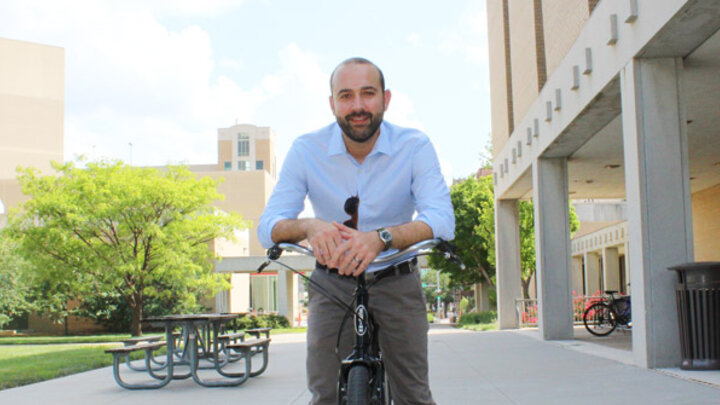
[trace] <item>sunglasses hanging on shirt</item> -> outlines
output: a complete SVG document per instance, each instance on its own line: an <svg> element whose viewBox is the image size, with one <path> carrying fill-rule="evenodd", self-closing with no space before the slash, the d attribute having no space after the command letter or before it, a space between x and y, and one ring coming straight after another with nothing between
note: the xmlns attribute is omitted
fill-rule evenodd
<svg viewBox="0 0 720 405"><path fill-rule="evenodd" d="M359 203L360 201L358 196L352 196L346 200L344 205L344 209L347 214L352 217L348 220L344 221L343 224L344 225L357 230L358 224L358 215Z"/></svg>

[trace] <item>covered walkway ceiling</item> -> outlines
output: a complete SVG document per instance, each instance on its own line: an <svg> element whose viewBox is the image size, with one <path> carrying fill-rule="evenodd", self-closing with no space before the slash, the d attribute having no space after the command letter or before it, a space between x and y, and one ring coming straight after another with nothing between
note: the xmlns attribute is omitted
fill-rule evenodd
<svg viewBox="0 0 720 405"><path fill-rule="evenodd" d="M585 114L568 128L574 132L583 131L594 134L581 145L564 143L560 140L549 147L543 155L547 157L568 156L570 199L602 199L625 198L622 127L619 86L619 79L610 83ZM688 147L692 193L720 184L720 31L718 31L686 57L684 62L685 72L683 93L686 104ZM527 169L513 186L511 194L525 199L532 199L532 187L531 170Z"/></svg>

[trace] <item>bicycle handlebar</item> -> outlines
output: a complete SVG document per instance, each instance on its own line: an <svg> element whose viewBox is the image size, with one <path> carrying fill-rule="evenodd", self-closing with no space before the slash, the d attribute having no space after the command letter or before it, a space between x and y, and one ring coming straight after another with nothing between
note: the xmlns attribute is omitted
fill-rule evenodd
<svg viewBox="0 0 720 405"><path fill-rule="evenodd" d="M433 248L437 248L443 255L447 259L459 265L464 270L465 266L457 255L455 254L453 246L448 242L440 238L436 238L418 242L402 250L387 256L376 258L371 264L380 264L390 262L398 258L414 253L418 253L422 255L430 254ZM314 258L313 250L297 244L284 242L276 244L267 251L267 260L261 264L257 271L259 273L263 271L270 263L276 260L281 256L283 251L288 251L303 254Z"/></svg>

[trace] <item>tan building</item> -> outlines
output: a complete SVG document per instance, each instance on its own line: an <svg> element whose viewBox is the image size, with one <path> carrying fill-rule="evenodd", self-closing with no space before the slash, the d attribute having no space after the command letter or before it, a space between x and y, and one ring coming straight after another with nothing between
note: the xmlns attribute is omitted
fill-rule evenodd
<svg viewBox="0 0 720 405"><path fill-rule="evenodd" d="M35 167L45 172L50 171L51 160L63 161L64 89L65 59L64 48L0 38L0 110L0 226L5 223L7 211L25 199L15 179L17 166Z"/></svg>
<svg viewBox="0 0 720 405"><path fill-rule="evenodd" d="M604 289L623 290L632 285L632 359L638 366L651 368L677 366L681 360L675 292L676 277L667 267L693 261L720 260L720 216L720 115L717 108L720 101L720 1L656 0L488 0L488 18L496 212L496 247L500 328L517 327L515 301L520 295L520 273L517 200L530 199L534 201L537 263L538 328L543 340L573 339L571 291L584 287L586 294ZM623 201L622 216L607 215L570 241L568 226L568 200Z"/></svg>
<svg viewBox="0 0 720 405"><path fill-rule="evenodd" d="M52 171L50 161L63 162L65 53L64 48L0 38L0 228L6 224L8 210L27 200L16 179L16 167L35 167L46 173ZM24 326L39 331L50 333L56 333L100 330L99 326L88 320L69 316L62 325L53 323L33 314Z"/></svg>
<svg viewBox="0 0 720 405"><path fill-rule="evenodd" d="M250 231L249 250L248 255L264 255L265 250L261 247L256 234L256 228L266 202L269 198L276 180L274 134L270 127L260 127L248 124L240 124L225 128L218 129L218 163L207 165L192 165L188 168L198 175L209 176L216 179L223 178L223 182L219 187L219 192L225 195L225 200L216 203L221 210L238 212L242 214L244 219L252 221L252 227Z"/></svg>
<svg viewBox="0 0 720 405"><path fill-rule="evenodd" d="M270 127L260 127L248 124L240 124L225 128L218 129L218 163L207 165L191 165L189 169L199 176L208 176L215 179L222 178L218 191L224 195L225 199L214 204L223 211L239 212L246 221L251 221L251 227L237 235L239 242L234 244L223 241L216 241L215 245L216 253L224 259L252 256L265 256L265 251L258 241L256 229L265 204L269 198L276 181L276 167L274 149L274 133ZM276 274L270 273L259 275L254 274L254 268L234 268L230 270L233 289L218 296L215 303L215 310L222 312L245 312L249 310L278 311Z"/></svg>

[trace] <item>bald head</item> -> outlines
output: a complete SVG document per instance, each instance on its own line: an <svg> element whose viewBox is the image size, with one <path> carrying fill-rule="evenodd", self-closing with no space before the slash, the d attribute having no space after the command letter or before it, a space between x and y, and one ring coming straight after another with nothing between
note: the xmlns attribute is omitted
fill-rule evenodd
<svg viewBox="0 0 720 405"><path fill-rule="evenodd" d="M330 77L330 81L331 95L333 92L334 85L333 81L337 71L344 66L352 64L364 64L372 66L377 72L379 77L380 87L381 85L381 91L385 91L385 85L384 76L382 72L375 64L368 60L364 58L358 57L354 57L345 60L338 65L333 71Z"/></svg>

